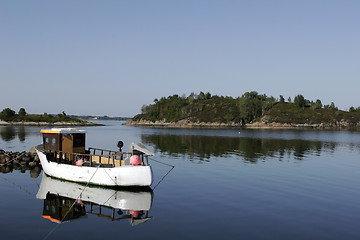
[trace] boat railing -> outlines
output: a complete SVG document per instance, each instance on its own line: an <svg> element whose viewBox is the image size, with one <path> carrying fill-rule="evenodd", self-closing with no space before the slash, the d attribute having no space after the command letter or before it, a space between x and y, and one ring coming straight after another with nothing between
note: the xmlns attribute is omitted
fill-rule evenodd
<svg viewBox="0 0 360 240"><path fill-rule="evenodd" d="M88 152L93 154L94 155L113 155L119 153L119 151L115 151L102 149L97 148L89 147Z"/></svg>
<svg viewBox="0 0 360 240"><path fill-rule="evenodd" d="M89 146L88 153L92 153L93 155L102 156L111 156L115 155L116 156L120 155L120 160L125 166L125 162L122 160L125 159L129 158L135 153L122 152L109 150L102 149L90 147ZM145 154L138 151L135 152L138 152L134 154L136 154L140 155L141 161L141 165L149 165L148 160L148 156ZM106 153L109 155L104 155L104 153Z"/></svg>
<svg viewBox="0 0 360 240"><path fill-rule="evenodd" d="M101 154L81 153L76 153L60 151L51 151L49 154L48 159L55 162L60 163L82 166L89 166L91 167L100 165L104 167L117 167L126 165L124 159L131 155L131 153L121 152L109 151L109 150L95 149L95 153L100 150L103 153L108 153L110 154Z"/></svg>
<svg viewBox="0 0 360 240"><path fill-rule="evenodd" d="M137 210L139 211L117 209L112 207L101 205L95 203L83 201L85 202L82 202L90 206L88 211L86 211L87 214L91 214L100 217L108 219L112 221L119 221L123 219L133 219L135 218L140 219L144 219L146 223L146 221L152 219L152 217L149 217L149 211L147 210ZM130 213L133 211L135 213Z"/></svg>

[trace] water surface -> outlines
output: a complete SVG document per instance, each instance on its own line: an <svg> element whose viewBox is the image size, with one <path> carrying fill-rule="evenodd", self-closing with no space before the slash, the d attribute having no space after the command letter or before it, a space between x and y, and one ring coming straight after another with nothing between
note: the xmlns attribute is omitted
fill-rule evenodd
<svg viewBox="0 0 360 240"><path fill-rule="evenodd" d="M136 209L116 210L102 208L102 213L114 215L114 218L101 217L97 214L90 213L90 203L82 199L82 204L71 207L79 198L60 195L60 182L50 188L59 195L49 192L49 198L40 199L36 197L43 182L42 174L36 178L32 178L29 171L14 170L8 174L0 173L0 188L2 195L0 199L0 224L2 231L1 239L50 239L79 238L96 239L106 237L112 238L153 239L290 239L360 239L360 133L351 131L260 130L157 129L122 126L120 122L105 122L107 126L82 128L87 130L87 147L97 147L109 149L116 149L117 140L123 140L126 146L131 142L142 142L157 154L150 161L153 167L154 177L153 190L136 190L134 194L126 189L118 189L116 194L133 203L151 200L149 211ZM24 151L41 142L40 127L0 127L0 148L9 151ZM44 210L51 203L56 201L64 203L72 213L73 218L59 224L44 217ZM134 224L138 219L149 217L144 223ZM80 185L77 190L81 192L86 187ZM105 195L96 190L90 189L100 196ZM158 161L174 166L172 171L170 166L159 163ZM94 213L100 208L93 206ZM104 206L111 201L104 200Z"/></svg>

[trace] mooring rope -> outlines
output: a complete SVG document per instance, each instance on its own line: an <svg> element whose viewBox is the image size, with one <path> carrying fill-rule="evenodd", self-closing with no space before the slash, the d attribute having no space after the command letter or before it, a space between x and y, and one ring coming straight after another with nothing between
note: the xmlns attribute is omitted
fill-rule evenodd
<svg viewBox="0 0 360 240"><path fill-rule="evenodd" d="M162 162L161 161L150 158L149 157L150 160L163 164L171 167L175 167L175 166Z"/></svg>
<svg viewBox="0 0 360 240"><path fill-rule="evenodd" d="M21 190L25 192L29 195L32 196L32 193L30 191L23 187L19 185L18 185L4 177L0 176L0 178L15 186Z"/></svg>
<svg viewBox="0 0 360 240"><path fill-rule="evenodd" d="M105 173L107 174L109 178L113 181L115 185L117 184L111 177L106 170L106 168L104 168Z"/></svg>
<svg viewBox="0 0 360 240"><path fill-rule="evenodd" d="M102 164L100 162L99 165L96 169L94 173L89 180L85 186L82 190L81 193L80 193L78 198L81 197L81 196L84 191L88 186L93 177L96 173L99 168ZM79 199L74 199L74 201L69 209L64 216L60 222L61 223L62 223L71 210L74 206L76 202ZM44 240L48 238L59 226L60 224L59 224L51 230L43 239Z"/></svg>
<svg viewBox="0 0 360 240"><path fill-rule="evenodd" d="M175 166L162 162L161 161L150 158L149 159L156 162L157 162L161 164L167 165L168 166L172 168L162 177L162 179L152 188L153 192L159 184L160 186L160 184L165 178L175 167Z"/></svg>

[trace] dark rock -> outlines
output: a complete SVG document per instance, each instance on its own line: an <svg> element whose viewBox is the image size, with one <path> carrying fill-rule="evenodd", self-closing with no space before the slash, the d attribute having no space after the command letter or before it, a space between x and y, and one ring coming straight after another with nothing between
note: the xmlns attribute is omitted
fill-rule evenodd
<svg viewBox="0 0 360 240"><path fill-rule="evenodd" d="M12 167L13 165L13 161L10 161L6 163L5 162L4 166Z"/></svg>
<svg viewBox="0 0 360 240"><path fill-rule="evenodd" d="M14 170L21 170L22 166L19 164L17 164L13 166Z"/></svg>
<svg viewBox="0 0 360 240"><path fill-rule="evenodd" d="M4 156L0 162L2 164L6 164L6 165L11 162L12 162L10 157L9 156L5 156L5 158Z"/></svg>
<svg viewBox="0 0 360 240"><path fill-rule="evenodd" d="M8 173L12 172L12 168L7 166L4 166L0 168L0 172L4 173Z"/></svg>
<svg viewBox="0 0 360 240"><path fill-rule="evenodd" d="M17 162L14 162L13 165L13 167L19 167L21 165Z"/></svg>
<svg viewBox="0 0 360 240"><path fill-rule="evenodd" d="M29 162L31 161L31 157L27 156L23 156L25 157L22 157L22 161Z"/></svg>
<svg viewBox="0 0 360 240"><path fill-rule="evenodd" d="M31 167L33 167L37 165L35 162L30 162L27 164Z"/></svg>
<svg viewBox="0 0 360 240"><path fill-rule="evenodd" d="M28 151L30 152L28 152L30 156L34 157L38 155L37 154L35 147L33 147Z"/></svg>
<svg viewBox="0 0 360 240"><path fill-rule="evenodd" d="M22 161L21 163L20 161L20 165L23 167L28 165L28 162L26 162Z"/></svg>
<svg viewBox="0 0 360 240"><path fill-rule="evenodd" d="M19 170L27 167L28 169L30 165L30 167L41 166L39 158L37 155L35 148L33 148L28 152L25 151L21 152L6 152L2 150L0 150L0 167L5 166L13 167L15 170Z"/></svg>
<svg viewBox="0 0 360 240"><path fill-rule="evenodd" d="M31 178L36 178L40 175L41 171L41 168L37 166L33 167L35 168L31 168L30 173Z"/></svg>

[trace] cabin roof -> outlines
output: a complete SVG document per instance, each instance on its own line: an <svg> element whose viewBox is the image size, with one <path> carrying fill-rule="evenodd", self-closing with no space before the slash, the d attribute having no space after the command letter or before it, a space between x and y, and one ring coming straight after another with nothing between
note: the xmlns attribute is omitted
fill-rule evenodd
<svg viewBox="0 0 360 240"><path fill-rule="evenodd" d="M40 133L46 133L61 134L59 133L67 134L82 133L86 133L86 131L84 130L82 130L74 128L52 128L50 129L41 129Z"/></svg>

